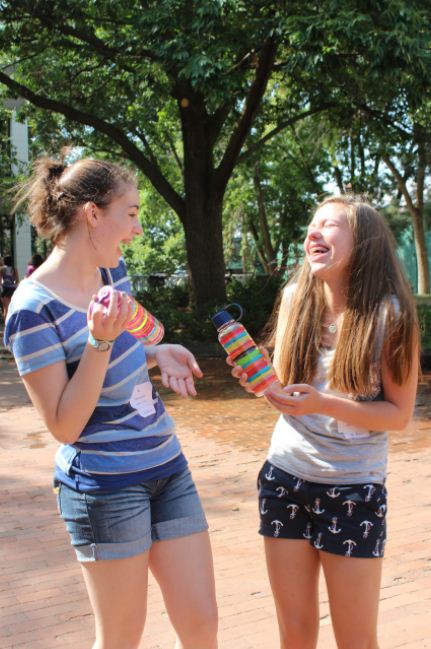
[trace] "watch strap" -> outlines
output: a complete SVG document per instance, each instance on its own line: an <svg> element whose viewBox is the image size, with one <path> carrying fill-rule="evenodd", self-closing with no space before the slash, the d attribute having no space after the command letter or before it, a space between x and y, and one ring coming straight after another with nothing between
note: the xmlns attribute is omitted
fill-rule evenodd
<svg viewBox="0 0 431 649"><path fill-rule="evenodd" d="M113 345L114 341L95 339L89 330L88 337L88 342L92 347L98 351L107 351L111 349Z"/></svg>

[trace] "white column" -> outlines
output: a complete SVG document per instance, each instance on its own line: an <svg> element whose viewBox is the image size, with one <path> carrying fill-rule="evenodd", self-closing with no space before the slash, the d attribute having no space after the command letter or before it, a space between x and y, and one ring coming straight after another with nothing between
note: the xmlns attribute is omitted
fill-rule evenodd
<svg viewBox="0 0 431 649"><path fill-rule="evenodd" d="M16 118L16 111L13 110L10 123L10 136L12 155L15 161L12 165L12 172L14 176L27 171L29 161L28 130L27 122L18 122ZM21 280L24 276L26 267L32 253L31 246L31 227L28 219L26 215L21 213L16 215L15 220L14 245L15 251L15 264Z"/></svg>

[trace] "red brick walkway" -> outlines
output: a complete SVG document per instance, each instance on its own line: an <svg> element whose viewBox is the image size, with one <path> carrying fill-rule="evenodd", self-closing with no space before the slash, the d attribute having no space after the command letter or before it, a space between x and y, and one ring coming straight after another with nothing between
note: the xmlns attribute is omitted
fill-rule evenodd
<svg viewBox="0 0 431 649"><path fill-rule="evenodd" d="M1 649L49 649L72 646L76 649L90 649L93 636L93 623L79 568L56 510L55 500L50 487L55 443L30 405L18 381L13 366L4 362L0 366L0 645ZM178 432L200 490L209 521L213 546L220 617L220 649L277 649L278 637L272 600L265 572L261 541L256 532L257 520L255 480L275 416L261 400L246 396L207 362L208 382L201 385L200 399L184 402L173 396L165 399L178 424ZM427 405L428 391L420 395L416 420L408 432L391 437L389 477L389 541L386 547L380 618L380 649L414 649L431 648L431 444ZM171 649L174 639L157 585L150 580L148 621L141 649ZM323 581L319 649L335 649Z"/></svg>

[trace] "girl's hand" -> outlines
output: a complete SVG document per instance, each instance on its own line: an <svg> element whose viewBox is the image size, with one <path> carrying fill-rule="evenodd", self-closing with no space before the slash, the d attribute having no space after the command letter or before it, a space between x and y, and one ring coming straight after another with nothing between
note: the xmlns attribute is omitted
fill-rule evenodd
<svg viewBox="0 0 431 649"><path fill-rule="evenodd" d="M175 344L162 344L154 347L154 358L161 371L161 379L164 386L171 389L179 395L185 398L189 396L195 396L197 394L194 383L194 376L198 378L202 378L203 374L194 356L191 352L181 345Z"/></svg>
<svg viewBox="0 0 431 649"><path fill-rule="evenodd" d="M323 409L325 399L324 395L308 384L294 384L283 387L276 386L269 389L265 394L265 396L272 406L282 413L293 416L298 416L321 413Z"/></svg>
<svg viewBox="0 0 431 649"><path fill-rule="evenodd" d="M233 368L231 373L234 378L239 379L239 383L247 392L255 394L255 396L264 396L260 393L255 393L247 382L248 377L246 373L240 366L235 364L231 357L228 355L225 362ZM268 352L263 346L258 346L259 350L270 365L271 360Z"/></svg>
<svg viewBox="0 0 431 649"><path fill-rule="evenodd" d="M108 306L95 302L97 296L93 295L87 313L87 322L89 330L96 340L106 340L113 341L124 331L125 327L131 316L132 308L132 302L127 294L119 291L114 290L112 297Z"/></svg>
<svg viewBox="0 0 431 649"><path fill-rule="evenodd" d="M252 390L250 386L247 382L248 376L240 366L234 364L234 362L230 358L229 355L226 360L227 364L232 367L231 373L233 377L239 380L239 384L248 392L252 393Z"/></svg>

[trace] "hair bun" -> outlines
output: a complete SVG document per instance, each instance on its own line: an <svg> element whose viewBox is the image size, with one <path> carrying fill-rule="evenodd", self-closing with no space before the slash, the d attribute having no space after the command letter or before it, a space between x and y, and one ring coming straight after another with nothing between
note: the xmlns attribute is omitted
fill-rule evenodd
<svg viewBox="0 0 431 649"><path fill-rule="evenodd" d="M59 178L62 174L66 167L63 163L57 162L52 161L47 167L48 174L48 178L50 179Z"/></svg>
<svg viewBox="0 0 431 649"><path fill-rule="evenodd" d="M48 158L41 158L35 162L34 166L36 172L39 177L49 184L59 179L66 168L66 166L61 161Z"/></svg>

